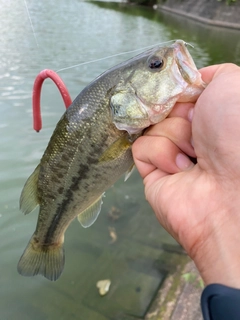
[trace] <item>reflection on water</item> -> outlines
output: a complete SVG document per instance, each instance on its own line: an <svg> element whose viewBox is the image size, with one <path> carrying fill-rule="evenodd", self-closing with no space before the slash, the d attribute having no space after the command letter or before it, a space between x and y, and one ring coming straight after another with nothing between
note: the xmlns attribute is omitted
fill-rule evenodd
<svg viewBox="0 0 240 320"><path fill-rule="evenodd" d="M153 267L158 258L162 243L175 243L156 223L154 215L145 201L141 180L136 172L125 185L121 180L107 193L99 220L89 230L81 229L77 222L72 224L66 234L66 267L60 280L55 283L51 283L41 277L25 278L18 275L16 269L17 262L35 227L37 211L25 217L18 210L18 200L23 184L40 159L56 123L64 110L63 103L57 90L49 80L44 85L42 100L43 130L37 135L32 129L31 100L32 84L37 73L44 68L59 69L123 52L133 50L177 38L182 38L196 46L192 52L198 67L213 63L228 61L240 63L240 42L239 31L227 30L204 26L189 20L167 14L161 14L150 9L129 7L116 3L93 3L74 0L67 2L62 0L46 2L36 1L27 1L35 35L32 29L24 2L15 0L7 0L0 3L0 36L1 40L0 63L0 108L1 112L0 125L0 164L0 246L1 250L0 269L0 319L109 319L115 313L109 303L124 311L133 308L136 315L142 316L150 302L152 292L157 289L162 277L157 268ZM60 73L73 98L95 77L113 65L132 56L128 54L66 70ZM111 294L100 300L95 289L95 283L103 276L114 280ZM113 221L108 215L114 205L121 213L119 219ZM114 227L117 234L116 244L110 244L109 227ZM134 297L135 304L129 299L119 299L130 294ZM127 278L126 273L133 278L132 282Z"/></svg>

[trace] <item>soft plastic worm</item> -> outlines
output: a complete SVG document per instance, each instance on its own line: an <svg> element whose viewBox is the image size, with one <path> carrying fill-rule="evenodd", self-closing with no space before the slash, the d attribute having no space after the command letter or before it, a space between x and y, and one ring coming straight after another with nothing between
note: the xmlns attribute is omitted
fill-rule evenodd
<svg viewBox="0 0 240 320"><path fill-rule="evenodd" d="M52 79L58 88L61 94L64 101L64 103L67 109L70 105L71 105L72 101L68 91L67 88L62 80L57 73L52 70L48 69L45 69L40 72L37 76L34 83L33 90L32 98L33 118L33 128L38 132L41 130L42 126L41 110L40 105L41 90L42 86L44 80L48 78Z"/></svg>

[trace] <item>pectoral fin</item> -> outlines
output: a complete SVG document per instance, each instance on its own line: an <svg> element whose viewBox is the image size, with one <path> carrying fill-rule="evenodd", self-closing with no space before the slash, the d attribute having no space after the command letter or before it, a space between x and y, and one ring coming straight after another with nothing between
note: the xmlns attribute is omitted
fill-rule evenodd
<svg viewBox="0 0 240 320"><path fill-rule="evenodd" d="M135 166L134 162L125 174L124 182L127 181L127 180L131 175L134 170Z"/></svg>
<svg viewBox="0 0 240 320"><path fill-rule="evenodd" d="M25 214L27 214L34 210L35 208L39 203L39 201L37 193L37 185L40 167L39 164L26 182L22 191L20 199L20 207L21 211Z"/></svg>
<svg viewBox="0 0 240 320"><path fill-rule="evenodd" d="M104 195L101 195L97 200L84 211L82 212L78 215L78 220L84 228L90 227L96 220L101 210L102 200L102 196Z"/></svg>
<svg viewBox="0 0 240 320"><path fill-rule="evenodd" d="M133 142L129 141L127 134L122 136L117 140L100 156L99 161L100 162L102 162L114 160L120 156L121 155L128 149L131 147L132 143Z"/></svg>

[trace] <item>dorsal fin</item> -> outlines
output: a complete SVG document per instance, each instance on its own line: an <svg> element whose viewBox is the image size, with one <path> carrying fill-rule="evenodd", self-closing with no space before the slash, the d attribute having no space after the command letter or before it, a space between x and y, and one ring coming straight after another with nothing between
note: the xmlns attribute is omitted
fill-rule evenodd
<svg viewBox="0 0 240 320"><path fill-rule="evenodd" d="M35 208L39 203L39 201L37 193L37 185L40 167L40 165L38 165L34 171L30 176L26 182L23 188L20 199L20 207L21 211L25 214L27 214L34 210Z"/></svg>

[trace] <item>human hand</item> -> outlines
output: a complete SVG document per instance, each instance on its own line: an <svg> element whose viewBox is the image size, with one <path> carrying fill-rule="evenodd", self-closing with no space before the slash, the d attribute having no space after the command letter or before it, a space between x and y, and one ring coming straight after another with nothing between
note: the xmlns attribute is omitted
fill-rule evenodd
<svg viewBox="0 0 240 320"><path fill-rule="evenodd" d="M240 68L232 64L222 64L201 69L203 79L208 85L196 102L195 106L191 103L181 103L177 104L169 117L162 122L149 128L143 136L137 139L133 146L133 154L136 166L144 180L146 197L164 228L179 242L194 261L200 272L206 284L219 283L240 288L240 250L239 246L240 238L240 148L239 144L240 138ZM186 156L197 157L197 164L193 165Z"/></svg>

